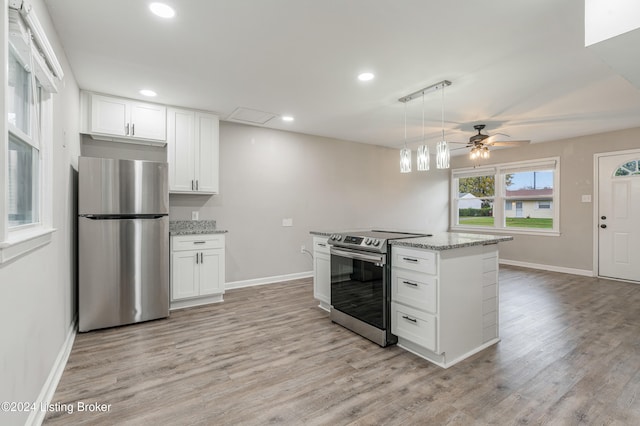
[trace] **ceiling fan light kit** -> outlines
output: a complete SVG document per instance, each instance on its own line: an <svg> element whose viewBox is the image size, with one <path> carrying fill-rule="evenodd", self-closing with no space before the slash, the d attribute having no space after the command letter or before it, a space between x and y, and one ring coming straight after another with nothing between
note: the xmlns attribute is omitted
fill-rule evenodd
<svg viewBox="0 0 640 426"><path fill-rule="evenodd" d="M411 151L407 146L406 109L406 103L420 96L421 96L423 101L422 108L422 125L423 135L422 139L424 143L424 95L429 92L442 89L442 139L437 145L436 167L439 169L449 168L450 153L448 145L444 139L444 88L452 84L449 80L444 80L397 99L404 104L404 147L400 152L400 167L401 173L406 173L411 172ZM417 169L420 171L428 171L430 168L430 163L429 149L427 145L423 144L418 148L417 155Z"/></svg>
<svg viewBox="0 0 640 426"><path fill-rule="evenodd" d="M498 134L509 137L508 135L499 133L492 135L482 134L481 132L486 126L483 124L477 124L473 126L478 133L470 137L466 146L470 148L470 157L472 160L487 159L490 157L490 153L489 146L516 146L530 143L530 140L506 141L495 141L495 138Z"/></svg>

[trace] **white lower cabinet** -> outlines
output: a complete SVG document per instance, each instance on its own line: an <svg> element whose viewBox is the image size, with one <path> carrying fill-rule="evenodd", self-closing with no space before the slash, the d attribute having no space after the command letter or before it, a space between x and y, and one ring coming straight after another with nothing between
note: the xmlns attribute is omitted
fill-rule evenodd
<svg viewBox="0 0 640 426"><path fill-rule="evenodd" d="M328 311L330 310L331 299L330 278L331 273L330 262L330 248L326 237L313 237L313 244L314 272L314 298L319 301L319 307Z"/></svg>
<svg viewBox="0 0 640 426"><path fill-rule="evenodd" d="M196 235L171 236L171 308L173 309L222 301L224 292L225 272L225 237L221 234L200 234Z"/></svg>
<svg viewBox="0 0 640 426"><path fill-rule="evenodd" d="M392 333L398 336L398 345L442 367L447 368L499 341L498 330L498 288L497 245L478 246L436 251L415 248L392 246L392 268L391 321Z"/></svg>

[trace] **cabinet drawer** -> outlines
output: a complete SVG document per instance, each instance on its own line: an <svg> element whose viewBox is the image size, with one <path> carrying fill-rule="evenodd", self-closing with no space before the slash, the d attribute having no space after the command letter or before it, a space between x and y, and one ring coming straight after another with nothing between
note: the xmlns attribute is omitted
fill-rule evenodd
<svg viewBox="0 0 640 426"><path fill-rule="evenodd" d="M436 259L436 252L411 249L402 247L392 247L392 265L398 267L424 273L433 274L437 274Z"/></svg>
<svg viewBox="0 0 640 426"><path fill-rule="evenodd" d="M328 243L327 242L327 238L325 237L314 237L313 240L313 250L322 253L329 254L330 252L330 247Z"/></svg>
<svg viewBox="0 0 640 426"><path fill-rule="evenodd" d="M397 268L392 268L392 300L398 302L408 305L417 309L432 313L437 313L437 280L435 277Z"/></svg>
<svg viewBox="0 0 640 426"><path fill-rule="evenodd" d="M172 251L211 249L214 248L224 248L224 235L208 234L197 234L199 235L177 236L172 237Z"/></svg>
<svg viewBox="0 0 640 426"><path fill-rule="evenodd" d="M437 320L435 316L405 306L392 301L392 333L399 337L401 337L432 351L437 353L436 324Z"/></svg>

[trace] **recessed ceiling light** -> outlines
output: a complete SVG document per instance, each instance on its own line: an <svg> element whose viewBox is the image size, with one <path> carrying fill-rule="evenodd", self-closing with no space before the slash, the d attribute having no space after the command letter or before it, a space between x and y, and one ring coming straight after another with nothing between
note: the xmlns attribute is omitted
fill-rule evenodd
<svg viewBox="0 0 640 426"><path fill-rule="evenodd" d="M294 117L290 116L281 116L282 120L286 122L290 122L294 121Z"/></svg>
<svg viewBox="0 0 640 426"><path fill-rule="evenodd" d="M168 19L169 18L173 18L175 15L175 10L171 7L163 3L155 2L148 5L151 12L160 17Z"/></svg>
<svg viewBox="0 0 640 426"><path fill-rule="evenodd" d="M154 97L158 95L157 94L155 91L147 89L143 89L139 91L140 94L146 96L150 97Z"/></svg>
<svg viewBox="0 0 640 426"><path fill-rule="evenodd" d="M361 81L369 81L373 79L374 79L375 75L373 73L369 72L365 72L358 75L358 79Z"/></svg>

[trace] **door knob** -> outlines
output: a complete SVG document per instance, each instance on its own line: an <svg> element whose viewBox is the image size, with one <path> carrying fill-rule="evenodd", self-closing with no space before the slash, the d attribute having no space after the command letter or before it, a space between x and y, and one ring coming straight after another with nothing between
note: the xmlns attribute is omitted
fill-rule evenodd
<svg viewBox="0 0 640 426"><path fill-rule="evenodd" d="M605 228L607 228L607 225L605 224L601 224L600 227L604 229Z"/></svg>
<svg viewBox="0 0 640 426"><path fill-rule="evenodd" d="M606 216L601 216L602 221L603 220L606 220Z"/></svg>

